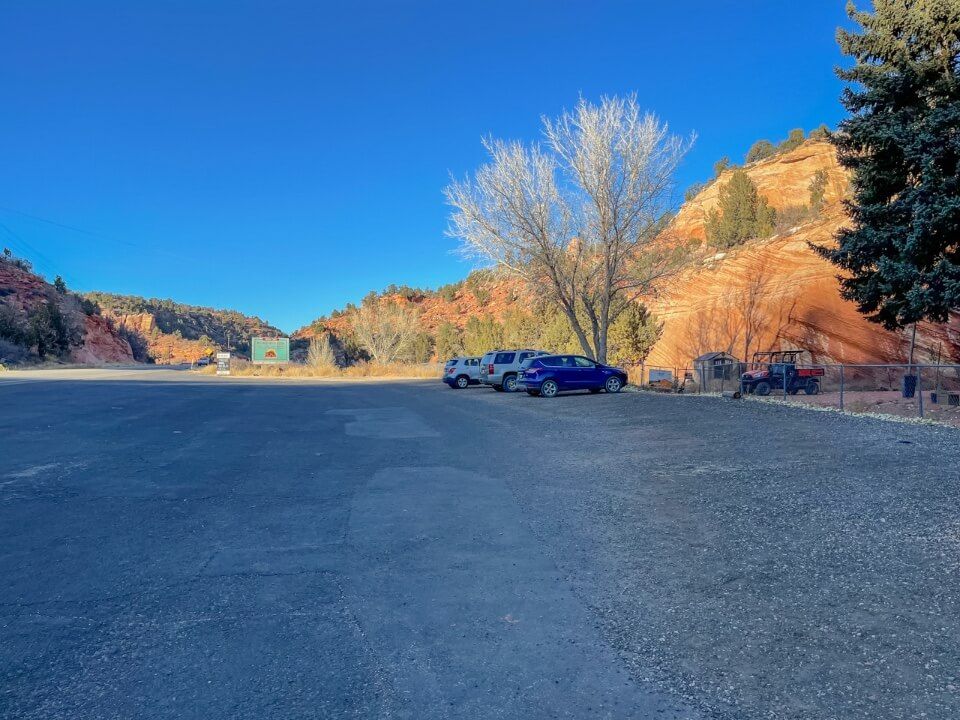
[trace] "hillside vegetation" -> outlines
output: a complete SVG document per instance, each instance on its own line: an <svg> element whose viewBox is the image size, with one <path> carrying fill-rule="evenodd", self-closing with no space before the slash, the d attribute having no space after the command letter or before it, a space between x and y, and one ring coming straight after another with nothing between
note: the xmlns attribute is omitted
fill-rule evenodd
<svg viewBox="0 0 960 720"><path fill-rule="evenodd" d="M120 335L110 321L102 317L96 304L70 291L59 277L51 284L35 273L27 261L14 257L8 249L0 257L0 364L9 365L51 361L93 363L132 361L133 357L131 347Z"/></svg>
<svg viewBox="0 0 960 720"><path fill-rule="evenodd" d="M673 367L688 367L694 357L722 349L744 359L759 349L798 348L809 350L814 360L854 363L903 362L907 341L902 333L891 332L867 321L852 304L840 298L836 269L811 250L810 243L829 243L848 220L842 203L848 192L848 179L822 129L798 145L796 133L770 153L743 166L721 165L718 176L692 193L673 218L664 235L691 248L690 265L655 296L647 297L611 329L611 360L619 363L642 362ZM531 346L559 352L581 352L566 320L548 299L533 295L520 281L491 269L472 272L465 280L433 290L393 286L367 296L362 303L377 308L396 305L410 314L413 328L404 342L397 343L394 360L417 361L446 358L459 353L476 354L495 347ZM303 344L312 337L329 336L342 364L370 358L356 331L361 309L350 305L295 332ZM920 357L960 360L956 317L948 325L920 324L918 334Z"/></svg>
<svg viewBox="0 0 960 720"><path fill-rule="evenodd" d="M114 321L122 334L129 340L139 360L163 363L192 362L209 355L219 348L230 347L241 356L249 356L250 338L258 335L275 336L283 333L259 318L248 316L234 310L222 310L179 303L166 299L157 299L97 292L85 294L86 299L97 305L103 314Z"/></svg>

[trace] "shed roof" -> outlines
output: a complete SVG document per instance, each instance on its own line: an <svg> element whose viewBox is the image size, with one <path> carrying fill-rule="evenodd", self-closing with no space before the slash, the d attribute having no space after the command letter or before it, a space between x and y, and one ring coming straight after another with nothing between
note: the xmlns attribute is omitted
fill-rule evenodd
<svg viewBox="0 0 960 720"><path fill-rule="evenodd" d="M696 363L704 362L720 358L725 359L737 360L738 359L724 351L716 351L712 352L706 353L694 359L695 364Z"/></svg>

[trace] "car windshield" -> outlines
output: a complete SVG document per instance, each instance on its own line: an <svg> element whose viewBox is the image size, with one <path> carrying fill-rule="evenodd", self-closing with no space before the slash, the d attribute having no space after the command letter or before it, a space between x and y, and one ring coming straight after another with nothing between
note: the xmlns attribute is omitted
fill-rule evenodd
<svg viewBox="0 0 960 720"><path fill-rule="evenodd" d="M446 362L446 367L450 367L453 366L457 364L457 359L451 359Z"/></svg>

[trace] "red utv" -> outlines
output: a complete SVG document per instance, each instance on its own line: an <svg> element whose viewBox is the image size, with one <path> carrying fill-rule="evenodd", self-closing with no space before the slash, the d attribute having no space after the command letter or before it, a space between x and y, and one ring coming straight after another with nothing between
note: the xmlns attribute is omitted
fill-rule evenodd
<svg viewBox="0 0 960 720"><path fill-rule="evenodd" d="M808 395L817 395L821 388L821 379L825 374L825 368L821 366L798 367L797 361L804 351L796 350L788 351L772 351L755 353L749 369L741 375L741 393L745 395L752 393L761 396L768 396L772 390L784 391L795 396L801 389Z"/></svg>

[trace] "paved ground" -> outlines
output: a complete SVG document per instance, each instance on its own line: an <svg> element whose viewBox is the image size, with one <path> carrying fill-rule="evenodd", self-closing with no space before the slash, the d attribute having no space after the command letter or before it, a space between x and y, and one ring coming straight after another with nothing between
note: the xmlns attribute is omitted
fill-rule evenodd
<svg viewBox="0 0 960 720"><path fill-rule="evenodd" d="M544 400L475 389L455 393L436 382L355 383L226 380L164 370L0 375L0 718L297 718L303 717L484 718L955 718L960 716L960 506L958 431L716 399L638 394L576 395Z"/></svg>

